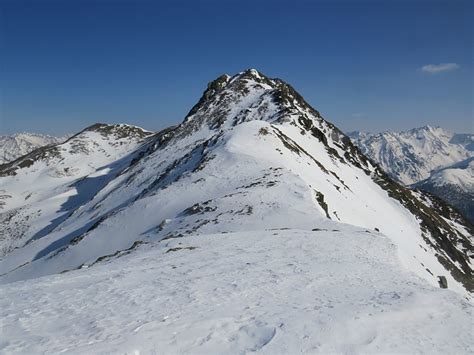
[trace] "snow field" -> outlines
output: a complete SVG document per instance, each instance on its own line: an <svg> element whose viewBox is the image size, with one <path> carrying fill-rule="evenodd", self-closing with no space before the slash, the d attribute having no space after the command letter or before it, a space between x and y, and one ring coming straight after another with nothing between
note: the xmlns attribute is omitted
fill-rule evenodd
<svg viewBox="0 0 474 355"><path fill-rule="evenodd" d="M202 353L223 353L238 354L256 351L262 353L388 353L465 354L472 353L472 306L452 291L433 288L403 268L396 257L395 247L386 237L353 227L334 223L332 229L319 231L285 230L260 231L194 236L163 241L157 244L145 245L130 254L103 264L71 272L1 286L0 315L3 334L0 349L2 353Z"/></svg>

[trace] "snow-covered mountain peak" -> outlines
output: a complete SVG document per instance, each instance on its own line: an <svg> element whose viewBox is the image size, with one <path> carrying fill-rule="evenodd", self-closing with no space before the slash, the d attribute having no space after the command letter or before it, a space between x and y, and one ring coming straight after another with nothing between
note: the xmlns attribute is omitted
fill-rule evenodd
<svg viewBox="0 0 474 355"><path fill-rule="evenodd" d="M426 126L415 128L405 132L386 132L375 134L359 132L352 132L348 134L362 151L383 168L390 176L407 185L411 185L435 195L454 206L472 222L474 222L473 202L474 190L474 177L473 170L469 166L474 156L474 134L456 134L439 127Z"/></svg>
<svg viewBox="0 0 474 355"><path fill-rule="evenodd" d="M69 138L63 143L49 145L41 147L9 163L3 165L0 169L0 176L16 175L18 169L24 169L37 164L44 164L54 171L57 171L58 166L64 165L69 175L72 170L76 170L84 164L73 164L72 160L78 160L78 162L86 157L90 161L88 166L100 166L105 163L121 157L129 153L131 149L153 133L132 125L118 124L111 125L109 124L98 123L88 127ZM87 167L86 171L92 170Z"/></svg>
<svg viewBox="0 0 474 355"><path fill-rule="evenodd" d="M437 138L440 139L444 139L452 137L452 133L438 126L436 127L427 125L422 127L413 129L405 133L404 132L400 132L401 135L408 137L414 135L418 140L422 140L431 141Z"/></svg>
<svg viewBox="0 0 474 355"><path fill-rule="evenodd" d="M279 79L271 79L254 69L249 69L233 76L223 75L210 83L197 104L193 107L175 133L175 138L180 138L198 131L204 127L212 132L224 131L245 122L256 120L274 123L293 122L293 124L301 126L301 122L306 121L303 125L307 131L316 126L323 126L335 131L340 137L345 135L322 119L320 114L305 101L290 85Z"/></svg>
<svg viewBox="0 0 474 355"><path fill-rule="evenodd" d="M445 131L439 126L424 125L424 126L416 128L414 128L411 130L409 131L414 132L421 132L442 133Z"/></svg>
<svg viewBox="0 0 474 355"><path fill-rule="evenodd" d="M257 77L261 77L262 75L257 69L251 68L249 68L237 74L240 75L251 75Z"/></svg>
<svg viewBox="0 0 474 355"><path fill-rule="evenodd" d="M36 133L23 132L11 135L0 136L0 165L7 163L40 147L48 145L60 143L69 138L69 135L58 137Z"/></svg>
<svg viewBox="0 0 474 355"><path fill-rule="evenodd" d="M380 165L390 176L407 185L413 184L429 177L432 172L438 169L468 158L474 155L474 143L470 140L474 135L463 135L455 134L439 127L425 126L402 132L385 132L373 134L372 133L354 132L348 133L351 138L367 156Z"/></svg>
<svg viewBox="0 0 474 355"><path fill-rule="evenodd" d="M153 132L148 131L140 127L132 125L126 124L113 124L97 123L88 127L80 132L98 132L105 136L113 136L116 138L126 138L128 137L132 139L138 138L142 138L147 136L153 134Z"/></svg>
<svg viewBox="0 0 474 355"><path fill-rule="evenodd" d="M296 229L305 230L338 230L333 224L351 224L368 231L380 231L399 247L400 258L407 268L436 286L439 274L446 277L452 289L464 294L474 287L468 275L471 271L469 228L452 210L437 208L428 197L408 190L392 181L363 155L340 130L325 120L289 85L278 79L271 79L258 72L248 70L231 77L223 75L210 83L200 99L181 124L149 136L131 139L120 134L102 134L115 129L101 126L83 131L59 147L61 158L17 167L16 173L0 180L0 188L12 192L10 197L4 198L4 230L15 230L15 237L0 243L6 256L0 259L1 283L60 272L99 262L129 252L144 243L158 243L164 240L206 234ZM24 182L51 174L40 188L41 193L32 195ZM63 171L80 170L62 177L51 173L54 168Z"/></svg>
<svg viewBox="0 0 474 355"><path fill-rule="evenodd" d="M34 142L38 140L55 140L59 138L51 135L37 133L27 132L20 132L9 136L16 139L27 140L33 143Z"/></svg>

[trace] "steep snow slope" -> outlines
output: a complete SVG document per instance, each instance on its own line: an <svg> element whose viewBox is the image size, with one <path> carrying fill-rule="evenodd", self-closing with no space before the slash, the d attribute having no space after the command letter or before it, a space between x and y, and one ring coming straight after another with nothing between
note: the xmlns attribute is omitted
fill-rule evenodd
<svg viewBox="0 0 474 355"><path fill-rule="evenodd" d="M472 229L453 211L445 212L421 193L411 191L393 182L353 146L348 138L306 103L290 86L278 79L269 79L253 69L231 77L225 75L210 83L202 98L190 112L182 124L150 137L140 146L127 147L129 154L99 169L91 167L91 174L52 188L44 186L41 193L48 195L35 200L42 208L28 206L26 214L15 211L10 218L10 210L17 207L25 194L20 185L27 177L44 172L42 159L30 166L22 167L20 163L3 170L3 174L17 174L0 180L5 191L12 191L12 198L6 200L3 226L7 245L14 238L17 249L9 248L0 260L1 283L22 280L82 267L135 248L144 242L152 242L191 235L252 231L280 228L294 228L308 231L320 228L330 219L374 230L378 229L397 245L397 251L404 266L433 285L438 286L438 276L446 276L450 288L464 295L472 288ZM39 216L33 223L30 216L38 209L51 211L44 220L39 231ZM25 226L21 234L11 239L12 232L19 223Z"/></svg>
<svg viewBox="0 0 474 355"><path fill-rule="evenodd" d="M414 187L430 192L448 202L457 208L474 224L474 157L468 159L451 166L434 171L429 178L414 185Z"/></svg>
<svg viewBox="0 0 474 355"><path fill-rule="evenodd" d="M379 164L384 171L397 180L407 185L416 183L429 177L433 170L448 166L470 157L474 156L474 135L464 134L454 134L438 127L425 126L404 132L386 132L375 134L356 132L348 133L352 140L367 156Z"/></svg>
<svg viewBox="0 0 474 355"><path fill-rule="evenodd" d="M60 143L66 140L70 136L56 137L34 133L21 133L8 136L0 136L0 164L5 164L31 152L36 149L47 145Z"/></svg>
<svg viewBox="0 0 474 355"><path fill-rule="evenodd" d="M289 230L255 231L208 235L196 235L139 247L135 252L96 266L28 281L1 286L0 315L2 332L0 353L103 353L140 354L144 353L239 354L257 351L270 354L329 353L378 353L472 354L474 350L472 335L473 306L451 291L431 287L404 268L396 256L396 246L380 234L326 220L318 222L321 228L317 231Z"/></svg>

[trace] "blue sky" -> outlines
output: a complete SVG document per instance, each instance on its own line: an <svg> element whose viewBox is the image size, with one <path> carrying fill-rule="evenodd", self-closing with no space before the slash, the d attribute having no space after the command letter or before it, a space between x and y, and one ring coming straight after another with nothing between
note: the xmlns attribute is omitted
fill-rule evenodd
<svg viewBox="0 0 474 355"><path fill-rule="evenodd" d="M326 118L344 130L401 130L429 124L441 126L459 132L473 132L473 36L474 8L471 1L388 1L242 1L116 1L110 0L84 1L44 1L0 0L0 134L29 131L57 134L77 131L95 122L129 123L155 130L181 121L201 95L207 83L223 73L234 74L248 68L255 68L269 76L282 78L291 84Z"/></svg>

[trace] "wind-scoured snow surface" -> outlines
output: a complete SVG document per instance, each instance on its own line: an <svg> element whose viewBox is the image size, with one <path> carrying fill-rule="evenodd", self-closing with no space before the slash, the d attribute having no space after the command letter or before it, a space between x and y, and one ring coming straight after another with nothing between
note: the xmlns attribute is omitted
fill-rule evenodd
<svg viewBox="0 0 474 355"><path fill-rule="evenodd" d="M1 286L0 315L2 330L0 353L111 353L144 354L152 353L221 354L238 354L254 352L273 354L322 353L393 353L468 354L474 351L472 337L472 305L451 291L432 287L404 268L397 258L396 246L383 235L332 222L325 222L320 231L278 230L192 236L140 247L135 252L115 260L85 269Z"/></svg>
<svg viewBox="0 0 474 355"><path fill-rule="evenodd" d="M69 136L57 137L33 133L21 133L8 136L0 136L0 164L4 164L14 160L40 147L52 144L56 144L64 142Z"/></svg>
<svg viewBox="0 0 474 355"><path fill-rule="evenodd" d="M395 179L407 185L416 183L429 177L433 171L453 164L474 156L474 134L455 134L438 127L426 126L403 132L386 132L375 134L360 132L352 132L348 134L351 138L367 156L376 162Z"/></svg>
<svg viewBox="0 0 474 355"><path fill-rule="evenodd" d="M472 289L472 231L462 218L419 192L413 192L393 182L353 146L347 137L306 103L290 86L278 79L269 79L253 69L231 77L225 74L209 84L206 91L181 124L155 134L128 125L98 125L89 128L52 149L40 149L0 168L0 247L0 277L6 337L2 344L7 351L132 352L136 350L163 352L247 352L260 349L272 352L432 351L442 353L446 348L468 353L472 346L468 334L471 310L468 304ZM448 290L438 289L438 276L446 277Z"/></svg>

